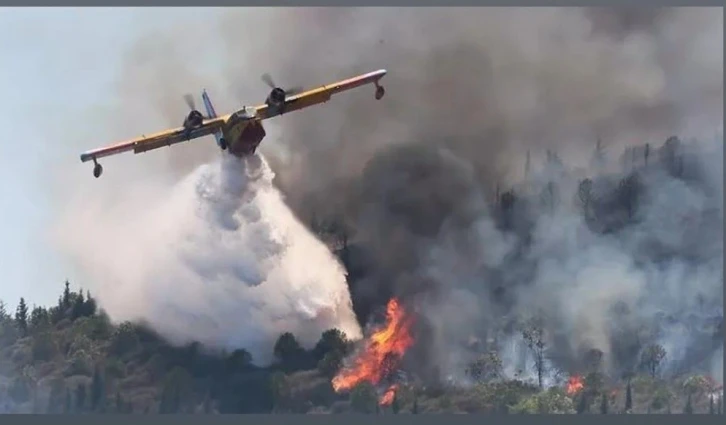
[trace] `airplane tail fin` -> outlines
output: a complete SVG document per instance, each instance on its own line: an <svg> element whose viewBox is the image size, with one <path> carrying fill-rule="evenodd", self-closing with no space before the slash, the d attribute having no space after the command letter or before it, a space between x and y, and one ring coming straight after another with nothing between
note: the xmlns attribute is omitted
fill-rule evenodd
<svg viewBox="0 0 726 425"><path fill-rule="evenodd" d="M207 90L203 90L202 95L203 102L205 107L208 118L217 118L217 115L212 103L206 91ZM218 145L222 150L225 150L227 146L225 141L221 130L214 133L215 138Z"/></svg>

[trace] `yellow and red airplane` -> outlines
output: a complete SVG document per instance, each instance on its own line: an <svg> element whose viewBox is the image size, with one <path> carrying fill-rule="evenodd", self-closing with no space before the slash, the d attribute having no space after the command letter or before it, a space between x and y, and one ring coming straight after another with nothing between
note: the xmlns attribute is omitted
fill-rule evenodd
<svg viewBox="0 0 726 425"><path fill-rule="evenodd" d="M218 146L233 155L240 157L253 154L266 135L262 121L283 114L326 102L335 94L372 83L376 88L375 97L378 101L384 96L385 91L378 81L388 72L383 69L305 91L298 89L283 89L275 85L269 75L263 75L263 80L271 87L271 91L263 105L251 107L246 106L235 112L221 116L217 115L206 90L201 93L207 116L195 109L192 96L186 95L185 99L191 111L184 120L182 127L167 130L148 136L144 136L105 147L85 152L80 157L82 162L94 161L93 176L99 178L104 168L96 161L100 158L131 151L137 154L214 134Z"/></svg>

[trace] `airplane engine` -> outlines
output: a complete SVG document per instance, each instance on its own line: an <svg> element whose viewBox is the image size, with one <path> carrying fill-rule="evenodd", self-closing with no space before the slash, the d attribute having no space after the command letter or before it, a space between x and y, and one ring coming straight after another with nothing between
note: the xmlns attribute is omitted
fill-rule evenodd
<svg viewBox="0 0 726 425"><path fill-rule="evenodd" d="M203 122L204 118L200 111L192 110L186 118L184 122L184 127L189 128L195 128L201 126Z"/></svg>
<svg viewBox="0 0 726 425"><path fill-rule="evenodd" d="M286 94L285 90L278 88L274 88L270 93L266 101L267 104L271 106L277 106L282 104L285 102Z"/></svg>

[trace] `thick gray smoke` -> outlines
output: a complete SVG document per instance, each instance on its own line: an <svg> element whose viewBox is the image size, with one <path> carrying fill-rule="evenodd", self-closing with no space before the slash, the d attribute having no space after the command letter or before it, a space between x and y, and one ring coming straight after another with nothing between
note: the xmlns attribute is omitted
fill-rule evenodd
<svg viewBox="0 0 726 425"><path fill-rule="evenodd" d="M356 243L353 248L365 251L364 276L352 283L354 304L365 317L366 304L381 305L391 294L405 297L419 312L429 327L423 342L445 374L460 374L473 354L457 348L472 335L520 353L504 359L508 370L529 369L522 355L521 336L503 324L535 313L547 318L553 364L576 372L587 349L602 350L610 373L635 367L645 343L661 343L669 353L667 368L674 373L697 365L720 379L719 341L707 326L722 318L722 165L721 130L723 109L722 52L722 15L705 10L501 9L453 10L366 10L277 12L276 20L293 29L304 19L314 19L321 34L345 27L345 34L333 38L281 34L280 48L289 55L282 64L295 63L287 78L299 82L304 74L325 75L331 68L342 75L386 66L388 97L375 105L364 92L337 101L338 123L319 125L314 112L289 117L283 127L303 139L290 138L288 157L280 157L281 184L300 213L343 220ZM593 197L614 198L623 193L615 190L630 170L621 171L619 155L627 145L649 143L653 153L673 134L700 139L686 155L691 169L709 170L689 180L671 176L656 166L641 176L644 189L627 221L618 200L602 201L597 219L583 213L579 200L579 182L586 177L594 180ZM491 204L497 189L515 188L519 206L504 214ZM601 168L592 168L590 162L598 137L605 143ZM541 168L546 149L555 151L567 166L559 167L556 160ZM525 158L531 153L531 168L525 180ZM350 254L350 262L362 261L362 255Z"/></svg>
<svg viewBox="0 0 726 425"><path fill-rule="evenodd" d="M669 366L695 365L723 370L717 346L697 351L704 343L680 337L700 313L722 316L721 228L722 140L689 154L704 172L690 180L671 176L660 165L642 176L645 191L631 217L611 199L624 175L616 165L624 145L649 143L653 152L672 134L708 141L723 125L723 19L719 10L681 8L657 10L568 9L228 9L191 39L186 26L145 39L129 58L129 67L118 87L123 95L147 99L176 125L184 112L179 96L192 83L206 84L221 111L266 95L258 76L269 70L281 85L315 85L380 68L388 69L386 98L378 102L364 89L334 97L330 104L275 119L262 147L292 208L303 218L320 217L341 221L351 232L352 299L360 317L392 295L402 296L422 317L426 360L457 376L472 354L459 346L471 336L509 350L507 370L525 368L518 335L508 323L534 312L547 318L554 362L565 369L577 363L581 350L601 349L611 369L628 368L646 339L662 343L669 351ZM213 145L164 150L165 162L143 159L181 177L212 157ZM578 204L579 182L587 176L593 179L593 191L605 198L594 220ZM197 64L187 52L195 46L214 46L214 71ZM589 163L598 136L610 160L597 169ZM494 196L514 186L517 204L504 212ZM561 170L554 160L542 168L546 150L555 151L567 166ZM216 305L186 305L187 313L205 314ZM117 183L123 187L145 188L151 183ZM659 329L659 335L639 335L642 328Z"/></svg>

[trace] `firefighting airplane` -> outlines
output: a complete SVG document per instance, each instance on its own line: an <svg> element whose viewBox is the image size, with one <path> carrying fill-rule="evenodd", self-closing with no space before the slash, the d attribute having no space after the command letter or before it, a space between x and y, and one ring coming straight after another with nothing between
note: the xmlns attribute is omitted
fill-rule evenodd
<svg viewBox="0 0 726 425"><path fill-rule="evenodd" d="M305 91L299 88L285 89L276 86L268 74L263 75L262 79L272 89L264 104L252 107L246 106L233 113L221 116L217 115L206 90L202 91L202 99L207 115L205 116L195 108L193 96L187 94L184 99L191 110L185 119L181 127L167 130L148 136L144 136L109 146L85 152L80 157L82 162L94 161L93 175L97 178L101 176L104 168L96 161L100 158L131 151L137 154L214 134L217 144L221 150L226 150L233 155L239 157L253 154L266 135L262 121L279 115L326 102L335 94L368 84L375 84L375 99L380 100L386 92L378 81L388 72L383 69Z"/></svg>

